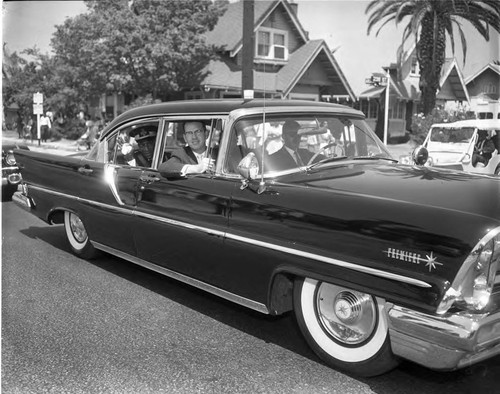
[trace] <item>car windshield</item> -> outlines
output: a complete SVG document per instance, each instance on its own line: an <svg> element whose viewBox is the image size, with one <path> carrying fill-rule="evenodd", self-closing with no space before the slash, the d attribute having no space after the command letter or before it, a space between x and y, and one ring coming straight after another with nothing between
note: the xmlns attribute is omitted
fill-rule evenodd
<svg viewBox="0 0 500 394"><path fill-rule="evenodd" d="M252 151L259 160L259 174L263 169L265 175L283 171L299 171L310 166L321 166L334 161L367 158L392 159L386 148L363 119L354 118L338 115L321 114L295 114L267 114L264 121L262 115L249 117L238 120L233 127L235 137L229 152L230 162L238 162L231 159L231 155L236 154L238 158Z"/></svg>
<svg viewBox="0 0 500 394"><path fill-rule="evenodd" d="M431 131L429 141L433 142L444 143L468 143L470 142L474 132L474 128L470 127L455 128L433 127Z"/></svg>

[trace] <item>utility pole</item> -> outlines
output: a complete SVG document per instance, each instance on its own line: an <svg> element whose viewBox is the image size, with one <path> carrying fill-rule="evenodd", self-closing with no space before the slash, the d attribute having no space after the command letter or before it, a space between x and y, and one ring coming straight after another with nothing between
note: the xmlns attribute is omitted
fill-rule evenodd
<svg viewBox="0 0 500 394"><path fill-rule="evenodd" d="M254 97L253 65L254 61L254 0L243 0L243 36L242 59L242 92L243 98L247 98L249 99Z"/></svg>

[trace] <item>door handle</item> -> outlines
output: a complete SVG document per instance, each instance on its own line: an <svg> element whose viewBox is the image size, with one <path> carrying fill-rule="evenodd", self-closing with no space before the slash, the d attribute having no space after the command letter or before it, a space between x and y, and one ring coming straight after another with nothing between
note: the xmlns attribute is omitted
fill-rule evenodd
<svg viewBox="0 0 500 394"><path fill-rule="evenodd" d="M78 168L78 172L85 175L89 175L93 173L93 169L92 169L87 166L83 166L85 167L80 167Z"/></svg>
<svg viewBox="0 0 500 394"><path fill-rule="evenodd" d="M139 177L139 181L142 183L150 184L154 182L156 182L160 180L160 177L157 176L153 174L149 174L151 175L142 175Z"/></svg>

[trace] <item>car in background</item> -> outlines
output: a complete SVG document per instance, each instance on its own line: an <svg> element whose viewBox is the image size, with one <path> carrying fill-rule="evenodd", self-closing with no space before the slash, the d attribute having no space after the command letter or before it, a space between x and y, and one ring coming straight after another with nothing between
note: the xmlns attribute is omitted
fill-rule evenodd
<svg viewBox="0 0 500 394"><path fill-rule="evenodd" d="M2 200L10 200L12 196L17 189L20 182L22 178L20 173L18 164L14 155L14 149L23 149L28 150L28 147L24 145L12 144L3 144L2 147Z"/></svg>
<svg viewBox="0 0 500 394"><path fill-rule="evenodd" d="M169 102L131 109L112 120L85 157L58 156L47 153L15 150L16 157L22 165L23 183L12 199L48 224L63 224L70 251L83 258L92 258L98 249L267 315L293 313L308 344L328 365L363 376L374 376L391 370L404 358L434 369L451 370L464 367L500 354L500 212L498 208L500 178L434 168L399 164L367 124L363 113L347 106L296 100L259 100L226 99ZM164 161L185 144L184 125L199 121L208 148L203 157L215 161L210 171L182 176L162 171ZM128 159L131 138L143 134L155 139L152 161L142 165ZM328 142L311 144L310 138L331 135ZM292 139L299 148L282 147Z"/></svg>
<svg viewBox="0 0 500 394"><path fill-rule="evenodd" d="M427 159L423 165L441 168L468 171L468 172L500 175L500 119L471 119L461 121L446 123L441 123L432 125L425 140L421 146L426 149L428 155ZM479 162L476 166L472 166L472 157L477 139L479 130L486 130L488 134L488 138L491 138L496 148L486 166ZM411 164L414 160L409 156L400 157L400 162L406 164ZM422 149L418 151L422 154Z"/></svg>

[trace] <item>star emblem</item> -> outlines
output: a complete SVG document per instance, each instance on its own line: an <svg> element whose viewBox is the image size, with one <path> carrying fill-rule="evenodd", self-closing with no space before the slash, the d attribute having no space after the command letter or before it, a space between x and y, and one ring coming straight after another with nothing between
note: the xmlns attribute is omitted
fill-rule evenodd
<svg viewBox="0 0 500 394"><path fill-rule="evenodd" d="M425 266L429 268L429 272L433 271L432 270L437 268L436 265L443 265L443 264L436 261L436 257L433 254L433 252L431 252L430 255L426 255L426 259L422 259L426 262Z"/></svg>

